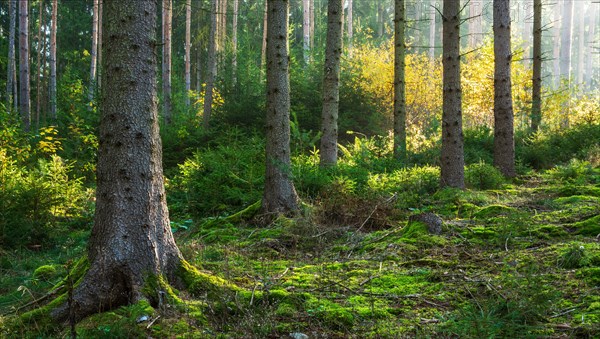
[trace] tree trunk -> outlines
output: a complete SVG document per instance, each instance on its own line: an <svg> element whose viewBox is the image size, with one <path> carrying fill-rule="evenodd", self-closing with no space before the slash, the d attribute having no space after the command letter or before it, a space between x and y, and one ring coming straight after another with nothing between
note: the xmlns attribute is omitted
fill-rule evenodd
<svg viewBox="0 0 600 339"><path fill-rule="evenodd" d="M531 130L536 133L541 123L542 116L541 111L541 92L542 78L541 74L542 66L542 52L541 48L542 28L541 24L542 14L542 0L534 0L534 12L533 35L533 77L532 107Z"/></svg>
<svg viewBox="0 0 600 339"><path fill-rule="evenodd" d="M553 73L554 87L557 88L560 86L560 67L561 35L560 33L561 31L562 6L561 5L563 0L557 0L556 4L555 4L553 9L554 13L553 26L554 24L553 35Z"/></svg>
<svg viewBox="0 0 600 339"><path fill-rule="evenodd" d="M52 16L51 20L50 41L50 79L49 92L51 108L51 118L54 123L57 119L57 61L56 57L57 47L57 18L58 0L53 0L52 5Z"/></svg>
<svg viewBox="0 0 600 339"><path fill-rule="evenodd" d="M102 66L101 68L102 62L102 48L103 32L102 27L103 5L103 0L99 0L98 9L98 27L97 25L98 32L97 51L98 55L97 60L97 70L96 75L97 93L100 94L101 88Z"/></svg>
<svg viewBox="0 0 600 339"><path fill-rule="evenodd" d="M494 164L506 177L512 177L516 176L515 165L514 129L513 125L514 121L511 87L511 59L512 61L511 44L510 0L494 0L493 5L494 59L494 160Z"/></svg>
<svg viewBox="0 0 600 339"><path fill-rule="evenodd" d="M217 68L216 55L216 40L217 18L217 0L211 0L211 20L208 43L207 70L207 75L204 99L203 114L203 125L205 129L209 130L212 109L213 97L213 91Z"/></svg>
<svg viewBox="0 0 600 339"><path fill-rule="evenodd" d="M347 20L347 28L348 48L348 52L350 56L352 56L353 44L353 0L347 0L348 5Z"/></svg>
<svg viewBox="0 0 600 339"><path fill-rule="evenodd" d="M92 108L91 102L93 101L94 97L96 77L97 61L98 38L99 8L99 0L93 0L93 11L92 34L91 61L90 74L88 92L88 100L90 103L87 110L91 110Z"/></svg>
<svg viewBox="0 0 600 339"><path fill-rule="evenodd" d="M377 36L378 38L382 38L384 33L384 18L383 20L384 12L384 8L382 2L384 0L377 0Z"/></svg>
<svg viewBox="0 0 600 339"><path fill-rule="evenodd" d="M158 123L156 58L155 54L156 20L157 1L107 1L105 6L106 34L110 39L105 42L104 83L111 91L103 91L100 103L101 120L99 130L99 142L97 174L96 212L88 250L89 269L81 282L73 291L73 302L70 308L65 304L52 311L52 316L57 320L65 320L70 314L77 320L97 312L116 308L124 304L133 303L146 298L143 291L147 279L161 275L174 282L176 270L182 259L171 232L164 188L161 145Z"/></svg>
<svg viewBox="0 0 600 339"><path fill-rule="evenodd" d="M309 64L310 44L310 0L302 0L303 8L303 21L302 25L303 31L303 55L305 64Z"/></svg>
<svg viewBox="0 0 600 339"><path fill-rule="evenodd" d="M323 102L321 126L322 128L322 134L320 146L320 162L321 166L334 166L337 162L337 145L338 129L339 93L340 63L342 44L342 21L343 7L342 0L328 0L327 29L327 35L324 70L323 87Z"/></svg>
<svg viewBox="0 0 600 339"><path fill-rule="evenodd" d="M592 90L594 75L594 63L598 58L598 50L597 46L592 42L597 40L593 38L596 36L597 15L600 10L600 4L596 2L591 3L590 11L591 13L589 18L590 20L588 35L591 41L588 43L587 50L587 59L585 77L588 88Z"/></svg>
<svg viewBox="0 0 600 339"><path fill-rule="evenodd" d="M189 109L190 103L189 93L191 89L191 59L190 61L191 53L191 7L192 5L191 0L186 0L186 22L185 45L185 96L184 94L185 102L185 107Z"/></svg>
<svg viewBox="0 0 600 339"><path fill-rule="evenodd" d="M527 67L529 67L531 56L530 42L531 40L532 30L531 26L533 14L532 12L533 8L533 0L525 0L519 5L523 8L521 15L521 34L523 42L523 54L522 58L523 64Z"/></svg>
<svg viewBox="0 0 600 339"><path fill-rule="evenodd" d="M16 22L17 4L17 0L9 0L9 37L8 54L7 77L6 87L7 99L7 103L6 108L9 112L11 110L16 101L15 94L17 93L14 91L16 82L14 76L16 72L15 41Z"/></svg>
<svg viewBox="0 0 600 339"><path fill-rule="evenodd" d="M483 8L481 0L471 0L469 3L469 15L471 19L469 21L469 47L474 48L478 47L482 42L482 38L483 34L482 29L482 10Z"/></svg>
<svg viewBox="0 0 600 339"><path fill-rule="evenodd" d="M407 153L406 130L406 103L405 80L405 56L406 52L405 43L405 7L404 0L395 0L395 18L394 22L395 26L394 57L394 147L394 158L402 161L406 160Z"/></svg>
<svg viewBox="0 0 600 339"><path fill-rule="evenodd" d="M430 16L429 37L429 55L430 59L434 59L435 57L435 48L436 40L435 42L436 30L436 20L437 12L435 8L430 8Z"/></svg>
<svg viewBox="0 0 600 339"><path fill-rule="evenodd" d="M577 74L576 81L577 85L582 85L583 83L584 65L585 61L584 57L586 52L585 49L585 16L579 19L577 23L578 27L578 44L577 53L578 57L577 68ZM585 5L585 3L581 5L581 9L583 10ZM589 12L584 10L583 14Z"/></svg>
<svg viewBox="0 0 600 339"><path fill-rule="evenodd" d="M443 25L443 105L442 128L441 171L441 187L447 187L464 188L464 160L462 122L462 107L460 69L460 0L445 0L443 4L443 13L442 17Z"/></svg>
<svg viewBox="0 0 600 339"><path fill-rule="evenodd" d="M40 0L39 3L38 23L37 44L37 60L36 64L37 68L36 76L37 74L36 85L36 103L35 126L35 130L38 130L40 126L41 104L42 85L41 81L42 77L41 74L43 70L42 64L43 40L42 42L43 20L43 0Z"/></svg>
<svg viewBox="0 0 600 339"><path fill-rule="evenodd" d="M262 40L261 57L261 62L260 66L261 70L265 67L266 63L266 59L267 39L267 23L268 11L267 13L268 5L268 0L263 0L265 1L264 5L263 24L263 36ZM261 74L262 76L262 71Z"/></svg>
<svg viewBox="0 0 600 339"><path fill-rule="evenodd" d="M309 32L310 38L310 48L313 49L315 45L315 1L317 0L309 0L310 4L309 3L309 8L310 34Z"/></svg>
<svg viewBox="0 0 600 339"><path fill-rule="evenodd" d="M237 29L238 31L238 20L239 0L233 0L233 8L232 31L232 83L234 87L237 87L237 67L238 61L237 63L238 34Z"/></svg>
<svg viewBox="0 0 600 339"><path fill-rule="evenodd" d="M562 25L561 34L560 64L560 71L561 77L567 81L567 87L570 92L571 86L571 64L572 42L572 24L574 0L564 0L563 20ZM562 127L566 129L569 125L570 115L570 94L569 94L564 105L563 112Z"/></svg>
<svg viewBox="0 0 600 339"><path fill-rule="evenodd" d="M31 118L30 101L30 83L29 60L29 42L28 19L28 1L19 1L19 45L20 51L19 56L20 60L19 64L20 106L20 112L23 125L23 129L27 132L30 131Z"/></svg>
<svg viewBox="0 0 600 339"><path fill-rule="evenodd" d="M162 13L163 17L163 51L162 70L163 92L163 116L166 125L170 124L172 119L171 112L171 45L172 23L172 0L163 0L163 9Z"/></svg>
<svg viewBox="0 0 600 339"><path fill-rule="evenodd" d="M290 93L289 70L288 31L288 0L268 0L267 41L267 83L266 122L266 166L265 185L262 206L263 213L275 214L292 212L298 209L298 197L291 178L290 139Z"/></svg>

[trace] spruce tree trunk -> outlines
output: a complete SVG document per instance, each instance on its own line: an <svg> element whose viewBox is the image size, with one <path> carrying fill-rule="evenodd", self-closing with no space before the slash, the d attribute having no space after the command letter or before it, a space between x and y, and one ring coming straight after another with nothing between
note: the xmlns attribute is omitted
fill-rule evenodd
<svg viewBox="0 0 600 339"><path fill-rule="evenodd" d="M102 66L101 68L102 60L102 52L103 32L102 27L103 5L103 0L99 0L98 13L98 25L97 29L98 29L97 53L98 55L97 59L96 86L97 90L96 91L99 95L102 87L101 80Z"/></svg>
<svg viewBox="0 0 600 339"><path fill-rule="evenodd" d="M28 1L19 1L19 45L20 51L19 56L20 60L19 65L19 84L20 92L19 96L20 102L19 108L23 125L23 129L27 132L30 131L31 120L30 97L30 82L29 47L29 31L28 26L29 22L28 17Z"/></svg>
<svg viewBox="0 0 600 339"><path fill-rule="evenodd" d="M208 42L207 71L207 75L203 107L203 125L206 130L208 130L210 126L210 121L212 109L213 97L213 91L217 68L216 51L217 8L217 0L211 0L211 21Z"/></svg>
<svg viewBox="0 0 600 339"><path fill-rule="evenodd" d="M541 123L542 118L541 107L541 95L542 77L541 73L542 67L542 52L541 48L542 28L541 24L542 14L542 0L534 0L534 12L533 35L533 71L532 106L531 130L536 133Z"/></svg>
<svg viewBox="0 0 600 339"><path fill-rule="evenodd" d="M560 67L561 35L561 31L562 9L563 9L562 2L564 0L557 0L555 4L553 9L554 13L553 24L554 28L553 29L553 80L555 90L558 86L559 88L561 79Z"/></svg>
<svg viewBox="0 0 600 339"><path fill-rule="evenodd" d="M587 45L587 59L585 75L585 81L589 89L592 89L594 76L594 64L599 65L597 64L598 56L598 50L596 46L591 42ZM596 26L598 12L600 11L600 4L596 2L592 2L590 9L591 13L589 18L590 20L588 35L592 41L596 41L592 38L595 37L596 31Z"/></svg>
<svg viewBox="0 0 600 339"><path fill-rule="evenodd" d="M474 48L478 47L482 42L482 38L483 34L482 29L482 17L483 3L479 0L471 0L469 3L469 17L472 18L468 21L469 23L469 47Z"/></svg>
<svg viewBox="0 0 600 339"><path fill-rule="evenodd" d="M260 69L263 70L266 65L266 61L267 39L267 28L268 6L268 0L264 0L264 4L263 25L263 34L262 41L261 54ZM261 73L261 78L262 76L262 72Z"/></svg>
<svg viewBox="0 0 600 339"><path fill-rule="evenodd" d="M464 188L464 159L462 123L462 101L460 71L460 0L446 0L443 4L443 13L442 17L443 25L443 105L442 128L441 171L441 187L447 187Z"/></svg>
<svg viewBox="0 0 600 339"><path fill-rule="evenodd" d="M384 33L384 27L385 25L383 17L384 15L384 10L385 10L382 3L383 0L377 0L377 36L378 38L382 38Z"/></svg>
<svg viewBox="0 0 600 339"><path fill-rule="evenodd" d="M584 81L583 82L584 66L585 61L584 57L586 52L585 47L585 16L577 20L578 30L578 41L577 56L578 54L577 70L576 85L583 85ZM582 10L586 4L582 4ZM588 12L584 10L584 14Z"/></svg>
<svg viewBox="0 0 600 339"><path fill-rule="evenodd" d="M339 111L339 94L340 62L342 46L342 20L343 9L342 0L328 0L327 31L323 85L323 101L321 125L322 131L322 135L320 145L320 166L334 166L337 162L338 115Z"/></svg>
<svg viewBox="0 0 600 339"><path fill-rule="evenodd" d="M238 50L237 52L238 46L238 22L239 0L233 0L233 8L232 31L232 83L235 88L237 88L237 69L238 65L237 56Z"/></svg>
<svg viewBox="0 0 600 339"><path fill-rule="evenodd" d="M309 31L310 39L310 49L313 49L315 45L315 1L317 0L309 0L309 9L310 33Z"/></svg>
<svg viewBox="0 0 600 339"><path fill-rule="evenodd" d="M14 91L16 82L14 76L16 72L16 65L15 40L16 22L17 4L17 0L9 0L9 36L8 55L7 76L6 89L7 99L7 103L6 108L10 111L15 103L16 101L15 94L17 93Z"/></svg>
<svg viewBox="0 0 600 339"><path fill-rule="evenodd" d="M50 110L51 114L51 119L54 123L57 119L57 61L56 57L57 47L57 18L58 0L53 0L52 5L52 13L50 35L50 79L49 92L51 109Z"/></svg>
<svg viewBox="0 0 600 339"><path fill-rule="evenodd" d="M42 77L41 74L43 70L42 63L43 44L42 40L43 20L43 4L45 3L41 0L39 2L38 24L37 43L37 60L36 64L37 68L36 77L37 77L36 82L36 102L35 125L35 130L38 130L40 126L41 104L42 83L41 82Z"/></svg>
<svg viewBox="0 0 600 339"><path fill-rule="evenodd" d="M353 0L347 0L348 7L347 18L347 27L348 49L348 53L351 57L352 56L353 44L353 31L354 33L353 26Z"/></svg>
<svg viewBox="0 0 600 339"><path fill-rule="evenodd" d="M88 101L92 102L94 98L96 78L98 47L98 40L99 8L99 0L93 0L93 10L92 33L92 38L91 55L91 63L89 79L88 96ZM92 105L88 105L88 110L92 109Z"/></svg>
<svg viewBox="0 0 600 339"><path fill-rule="evenodd" d="M97 171L96 213L88 250L89 269L81 282L74 290L71 313L77 321L96 312L112 309L147 298L143 291L147 279L161 275L173 282L177 282L175 274L182 258L171 233L164 189L161 144L158 124L156 38L157 1L106 1L105 6L105 34L109 39L105 42L104 85L112 90L103 91L100 102L101 114ZM65 304L52 311L52 316L57 320L65 320L69 315L69 307Z"/></svg>
<svg viewBox="0 0 600 339"><path fill-rule="evenodd" d="M515 165L514 130L513 124L514 120L511 87L511 62L512 58L511 47L511 35L510 4L510 0L494 0L493 5L494 56L495 54L494 63L495 67L494 76L494 164L504 176L512 177L516 176Z"/></svg>
<svg viewBox="0 0 600 339"><path fill-rule="evenodd" d="M572 42L572 26L574 0L564 0L563 19L561 30L561 38L560 61L560 72L561 78L566 80L569 92L571 88L571 64ZM563 118L561 124L562 128L568 128L570 123L570 92L563 107Z"/></svg>
<svg viewBox="0 0 600 339"><path fill-rule="evenodd" d="M303 10L303 19L302 23L303 33L303 55L305 64L309 64L310 44L310 0L302 0Z"/></svg>
<svg viewBox="0 0 600 339"><path fill-rule="evenodd" d="M430 59L434 59L435 57L435 46L436 40L435 42L436 30L436 20L437 12L434 8L430 8L430 16L429 37L429 55Z"/></svg>
<svg viewBox="0 0 600 339"><path fill-rule="evenodd" d="M298 210L298 197L291 178L290 131L290 93L289 70L288 31L288 20L289 0L267 0L268 8L267 33L267 91L266 114L266 166L265 185L262 206L263 212L269 214L289 213Z"/></svg>
<svg viewBox="0 0 600 339"><path fill-rule="evenodd" d="M404 0L395 0L395 17L394 21L395 27L395 32L394 51L395 55L394 62L394 144L394 158L402 161L406 160L407 153L406 116L406 103L405 80L405 56L406 52L405 41L405 5Z"/></svg>
<svg viewBox="0 0 600 339"><path fill-rule="evenodd" d="M170 124L172 119L171 104L171 71L172 67L171 56L172 14L172 0L163 0L163 9L162 13L163 17L163 48L162 73L163 95L163 116L166 125Z"/></svg>
<svg viewBox="0 0 600 339"><path fill-rule="evenodd" d="M191 0L186 0L186 18L185 49L185 86L185 93L184 98L185 102L185 107L189 109L190 102L189 93L191 89L191 59L190 61L191 53L191 7L192 5Z"/></svg>

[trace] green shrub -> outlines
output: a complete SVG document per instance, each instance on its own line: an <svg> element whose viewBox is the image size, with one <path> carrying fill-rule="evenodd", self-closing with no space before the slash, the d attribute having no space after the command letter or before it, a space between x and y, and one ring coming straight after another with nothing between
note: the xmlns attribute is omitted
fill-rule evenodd
<svg viewBox="0 0 600 339"><path fill-rule="evenodd" d="M551 169L546 172L547 177L553 180L558 181L569 183L580 184L584 184L588 183L591 179L594 173L592 166L586 161L581 161L576 159L572 159L568 164L563 165L559 165Z"/></svg>
<svg viewBox="0 0 600 339"><path fill-rule="evenodd" d="M472 188L484 190L489 189L497 189L501 187L504 182L504 178L500 171L493 166L483 162L479 162L479 163L468 165L465 170L465 182L467 186Z"/></svg>
<svg viewBox="0 0 600 339"><path fill-rule="evenodd" d="M586 266L590 263L590 259L585 248L583 244L577 243L573 243L570 247L565 250L560 256L558 260L558 266L562 268L569 269L578 268Z"/></svg>

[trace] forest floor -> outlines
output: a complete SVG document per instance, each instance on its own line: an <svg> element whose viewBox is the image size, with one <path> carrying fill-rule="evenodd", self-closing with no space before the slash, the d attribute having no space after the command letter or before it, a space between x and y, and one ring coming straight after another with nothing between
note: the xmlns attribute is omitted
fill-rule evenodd
<svg viewBox="0 0 600 339"><path fill-rule="evenodd" d="M266 227L253 225L252 221L233 222L229 219L213 219L198 223L183 221L173 223L180 248L188 262L241 287L235 292L210 291L193 295L183 291L178 292L179 302L154 308L133 305L90 317L76 325L76 330L80 338L134 337L153 338L181 337L310 338L464 337L599 337L600 330L600 169L591 167L580 173L550 171L521 177L499 190L442 190L424 198L420 211L404 211L375 228L367 219L381 217L376 203L365 221L351 225L331 225L318 217L318 201L304 206L303 215L296 218L279 218ZM75 233L59 248L50 252L23 250L2 253L0 261L0 314L4 314L41 296L66 273L67 262L83 253L88 232ZM424 224L408 221L408 215L431 211L444 219L441 235L429 234ZM34 325L20 330L21 337L37 337ZM52 334L57 337L68 337L68 328ZM3 330L0 316L0 336L7 335Z"/></svg>

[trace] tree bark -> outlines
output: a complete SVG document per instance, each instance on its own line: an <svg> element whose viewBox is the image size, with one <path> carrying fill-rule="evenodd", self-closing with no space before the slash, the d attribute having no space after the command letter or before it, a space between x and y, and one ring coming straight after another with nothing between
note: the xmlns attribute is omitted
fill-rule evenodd
<svg viewBox="0 0 600 339"><path fill-rule="evenodd" d="M541 109L541 94L542 78L541 74L542 66L542 52L541 48L542 28L541 24L542 14L542 0L534 0L534 12L533 35L533 71L532 106L531 130L536 133L541 123L542 116Z"/></svg>
<svg viewBox="0 0 600 339"><path fill-rule="evenodd" d="M17 0L9 0L9 36L8 55L7 76L6 89L7 99L7 103L6 108L10 111L17 100L16 100L15 96L16 92L14 91L16 82L14 76L16 72L16 65L15 40L16 22L17 4Z"/></svg>
<svg viewBox="0 0 600 339"><path fill-rule="evenodd" d="M93 0L93 12L92 31L92 35L91 58L90 75L89 79L88 96L88 100L90 103L88 107L88 111L92 109L91 103L94 99L96 78L98 47L98 35L99 13L99 0Z"/></svg>
<svg viewBox="0 0 600 339"><path fill-rule="evenodd" d="M237 71L238 63L237 59L238 39L238 22L239 0L233 0L233 8L232 31L232 83L234 87L237 87Z"/></svg>
<svg viewBox="0 0 600 339"><path fill-rule="evenodd" d="M322 128L322 135L320 145L320 166L334 166L337 162L337 155L338 151L337 147L338 129L339 97L340 62L342 46L342 20L343 9L342 0L328 0L327 29L327 36L324 68L323 91L323 102L321 126Z"/></svg>
<svg viewBox="0 0 600 339"><path fill-rule="evenodd" d="M523 55L522 59L523 63L526 67L529 67L531 58L531 52L530 43L532 35L531 21L533 14L532 15L533 5L533 0L525 0L519 4L523 9L521 15L521 34L523 42Z"/></svg>
<svg viewBox="0 0 600 339"><path fill-rule="evenodd" d="M566 80L569 92L571 88L571 64L572 42L572 26L574 0L564 0L563 20L561 30L560 68L560 72L561 78ZM563 128L567 128L570 123L570 95L568 95L563 108L563 118L561 124Z"/></svg>
<svg viewBox="0 0 600 339"><path fill-rule="evenodd" d="M266 60L267 38L267 24L268 10L267 12L268 6L268 0L264 0L264 5L263 26L263 35L262 40L261 57L261 61L260 68L263 70L266 64ZM261 71L261 75L262 77L262 73Z"/></svg>
<svg viewBox="0 0 600 339"><path fill-rule="evenodd" d="M62 305L51 312L55 320L64 320L71 314L76 321L96 312L112 309L147 298L143 291L147 279L161 275L173 282L177 281L175 275L182 259L171 232L163 182L162 153L158 122L156 58L155 49L157 1L107 1L104 6L106 23L106 34L103 82L110 91L103 91L100 102L101 120L99 130L96 206L95 219L88 250L89 269L80 284L74 288L72 306Z"/></svg>
<svg viewBox="0 0 600 339"><path fill-rule="evenodd" d="M585 61L584 57L586 52L585 49L585 16L579 19L577 23L578 27L578 44L577 53L578 57L577 68L577 74L576 81L577 85L582 85L583 83L584 65ZM585 3L580 6L584 13L588 13L584 9Z"/></svg>
<svg viewBox="0 0 600 339"><path fill-rule="evenodd" d="M170 124L172 119L171 104L171 69L172 65L171 58L172 12L172 0L163 0L163 9L162 13L163 17L163 48L162 73L163 95L163 116L166 125Z"/></svg>
<svg viewBox="0 0 600 339"><path fill-rule="evenodd" d="M288 31L288 16L289 4L288 0L267 0L268 8L267 33L267 83L266 122L266 166L265 185L262 206L263 213L273 214L286 213L297 211L298 207L298 197L291 178L290 137L290 93L289 70Z"/></svg>
<svg viewBox="0 0 600 339"><path fill-rule="evenodd" d="M478 0L471 0L469 3L469 14L470 18L469 25L469 47L474 48L478 47L482 42L482 38L483 34L482 29L482 11L483 7L482 1Z"/></svg>
<svg viewBox="0 0 600 339"><path fill-rule="evenodd" d="M460 73L460 0L445 0L443 4L443 13L442 17L443 25L443 105L442 128L441 171L441 187L447 187L464 188L464 153L462 123L462 97Z"/></svg>
<svg viewBox="0 0 600 339"><path fill-rule="evenodd" d="M52 5L52 13L50 35L50 79L49 92L51 108L50 110L51 114L51 118L54 123L57 119L57 61L56 57L57 47L57 18L58 0L53 0Z"/></svg>
<svg viewBox="0 0 600 339"><path fill-rule="evenodd" d="M407 156L406 113L405 71L405 56L406 52L405 41L405 5L404 0L395 0L395 11L394 28L395 32L394 51L394 117L394 158L401 161L405 161Z"/></svg>
<svg viewBox="0 0 600 339"><path fill-rule="evenodd" d="M317 0L309 0L309 8L310 34L309 32L310 38L310 47L312 50L315 46L315 1Z"/></svg>
<svg viewBox="0 0 600 339"><path fill-rule="evenodd" d="M494 164L504 176L511 177L516 176L515 166L514 123L513 106L512 102L511 65L512 56L511 49L511 35L510 4L510 0L494 0L493 5L494 59L494 160Z"/></svg>
<svg viewBox="0 0 600 339"><path fill-rule="evenodd" d="M102 27L103 5L103 0L99 0L98 9L98 23L97 30L98 28L97 54L98 52L97 63L96 86L98 94L100 93L101 89L101 80L102 66L101 68L102 60L102 52L103 32Z"/></svg>
<svg viewBox="0 0 600 339"><path fill-rule="evenodd" d="M213 95L213 91L217 68L216 53L216 40L217 18L217 0L211 0L211 20L208 43L207 70L207 75L204 99L203 114L203 127L208 130L210 126L210 120L212 111Z"/></svg>
<svg viewBox="0 0 600 339"><path fill-rule="evenodd" d="M383 18L385 9L384 8L382 2L384 0L378 0L377 3L377 36L378 38L382 38L384 33L384 28L385 24Z"/></svg>
<svg viewBox="0 0 600 339"><path fill-rule="evenodd" d="M20 60L19 65L20 104L19 107L24 130L29 133L30 129L31 121L30 96L30 88L29 45L28 14L28 1L19 1L19 45L20 51L19 56Z"/></svg>
<svg viewBox="0 0 600 339"><path fill-rule="evenodd" d="M558 0L555 4L553 9L554 13L553 26L554 24L553 35L553 76L554 88L558 88L560 84L561 73L560 72L560 67L561 33L561 26L562 10L563 6L561 6L563 0Z"/></svg>
<svg viewBox="0 0 600 339"><path fill-rule="evenodd" d="M185 49L185 86L185 93L184 97L185 103L185 107L189 109L190 103L190 99L189 95L191 88L191 59L190 61L191 53L191 7L192 5L191 0L186 0L186 18Z"/></svg>
<svg viewBox="0 0 600 339"><path fill-rule="evenodd" d="M352 56L353 44L353 31L354 33L353 26L353 0L347 0L348 5L347 20L347 27L348 49L348 53L351 57Z"/></svg>
<svg viewBox="0 0 600 339"><path fill-rule="evenodd" d="M594 61L598 59L598 48L593 43L596 32L596 25L598 12L600 11L600 5L596 2L592 2L590 10L591 13L589 18L590 20L588 35L591 40L588 44L587 49L587 59L585 77L586 81L585 81L589 89L592 89L594 76Z"/></svg>
<svg viewBox="0 0 600 339"><path fill-rule="evenodd" d="M434 59L435 57L435 46L436 40L435 42L436 30L436 20L437 12L435 8L430 8L430 16L429 37L429 55L430 59Z"/></svg>
<svg viewBox="0 0 600 339"><path fill-rule="evenodd" d="M302 0L303 10L303 21L302 25L303 31L303 55L305 64L309 64L310 44L310 0Z"/></svg>
<svg viewBox="0 0 600 339"><path fill-rule="evenodd" d="M42 64L43 42L42 38L43 24L43 14L44 4L43 0L40 0L39 3L38 23L37 44L37 63L36 61L37 68L36 77L37 75L36 84L36 103L35 126L35 130L38 130L40 126L41 104L42 85L41 81L42 77L41 74L43 70Z"/></svg>

